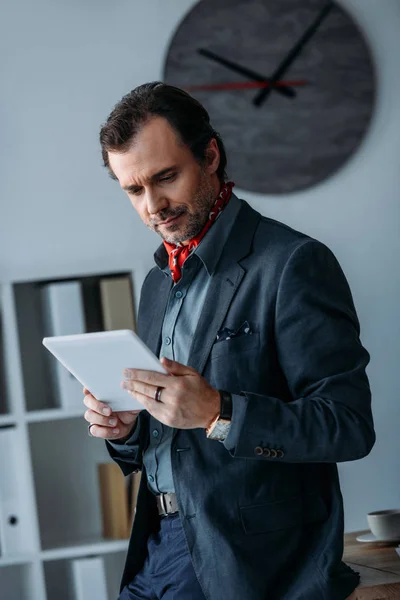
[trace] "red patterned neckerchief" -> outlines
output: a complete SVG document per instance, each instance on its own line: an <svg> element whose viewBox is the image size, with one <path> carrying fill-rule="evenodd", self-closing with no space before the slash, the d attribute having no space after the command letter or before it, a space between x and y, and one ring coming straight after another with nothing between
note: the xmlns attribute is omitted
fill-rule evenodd
<svg viewBox="0 0 400 600"><path fill-rule="evenodd" d="M182 275L181 270L183 265L186 260L198 245L212 225L216 220L226 206L231 197L234 184L232 181L224 183L212 209L209 214L208 220L200 233L195 237L191 239L187 245L183 245L179 243L175 245L164 241L164 245L169 255L169 265L174 283L177 283L180 279Z"/></svg>

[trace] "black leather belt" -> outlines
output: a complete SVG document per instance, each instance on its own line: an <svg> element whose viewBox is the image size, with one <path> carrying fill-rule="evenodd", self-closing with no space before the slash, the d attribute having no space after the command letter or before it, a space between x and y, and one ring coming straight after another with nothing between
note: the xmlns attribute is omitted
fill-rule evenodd
<svg viewBox="0 0 400 600"><path fill-rule="evenodd" d="M156 500L159 516L165 516L176 513L179 511L175 493L163 493L165 494L156 495Z"/></svg>

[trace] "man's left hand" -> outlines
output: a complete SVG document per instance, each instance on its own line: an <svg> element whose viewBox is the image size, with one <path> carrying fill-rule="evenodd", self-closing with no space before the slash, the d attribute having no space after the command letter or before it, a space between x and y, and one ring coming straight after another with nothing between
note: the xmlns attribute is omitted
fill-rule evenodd
<svg viewBox="0 0 400 600"><path fill-rule="evenodd" d="M139 401L149 413L162 423L168 426L182 429L207 428L220 411L220 399L219 392L210 386L208 382L194 369L164 357L161 362L168 372L168 375L151 371L128 369L124 371L124 380L120 385ZM154 400L158 386L162 389L160 401Z"/></svg>

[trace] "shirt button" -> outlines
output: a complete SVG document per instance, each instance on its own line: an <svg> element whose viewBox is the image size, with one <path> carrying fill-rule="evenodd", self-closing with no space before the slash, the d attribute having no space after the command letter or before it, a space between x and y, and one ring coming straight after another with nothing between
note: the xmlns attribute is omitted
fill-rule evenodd
<svg viewBox="0 0 400 600"><path fill-rule="evenodd" d="M152 432L153 437L157 438L159 435L159 431L156 429L155 428Z"/></svg>
<svg viewBox="0 0 400 600"><path fill-rule="evenodd" d="M154 482L154 477L151 475L148 476L148 481L153 482Z"/></svg>
<svg viewBox="0 0 400 600"><path fill-rule="evenodd" d="M175 294L175 297L179 299L180 298L184 295L183 294L181 291L177 291Z"/></svg>
<svg viewBox="0 0 400 600"><path fill-rule="evenodd" d="M165 340L166 345L170 345L172 340L171 339L170 337L166 337Z"/></svg>

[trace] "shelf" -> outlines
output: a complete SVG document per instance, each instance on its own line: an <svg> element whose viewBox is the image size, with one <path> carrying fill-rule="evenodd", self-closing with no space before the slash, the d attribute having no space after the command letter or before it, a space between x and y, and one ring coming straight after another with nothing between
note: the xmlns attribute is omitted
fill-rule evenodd
<svg viewBox="0 0 400 600"><path fill-rule="evenodd" d="M102 536L102 522L100 504L100 492L97 463L111 462L104 440L88 437L86 423L83 418L67 418L56 421L45 421L30 423L28 428L37 504L42 551L66 547L79 547L82 540L100 540Z"/></svg>
<svg viewBox="0 0 400 600"><path fill-rule="evenodd" d="M55 272L53 268L49 269L45 268L38 268L35 272L35 276L32 277L31 268L24 272L20 271L18 275L12 278L12 283L17 285L22 284L36 284L38 281L43 282L49 282L68 281L74 279L81 279L97 277L113 277L124 276L127 274L132 275L132 266L128 264L123 267L120 263L117 267L111 264L99 270L98 264L92 264L83 269L75 269L72 275L70 270L59 266ZM141 277L146 276L144 272Z"/></svg>
<svg viewBox="0 0 400 600"><path fill-rule="evenodd" d="M17 565L23 565L28 564L34 561L35 557L34 555L24 554L25 555L5 556L0 556L0 567L10 566Z"/></svg>
<svg viewBox="0 0 400 600"><path fill-rule="evenodd" d="M106 554L123 551L127 551L129 539L113 540L109 540L102 538L95 540L87 540L84 542L66 547L54 548L42 551L39 556L45 561L61 559L66 559L90 555Z"/></svg>
<svg viewBox="0 0 400 600"><path fill-rule="evenodd" d="M104 441L88 436L82 385L69 374L43 346L42 340L45 336L119 329L135 329L135 293L138 300L144 273L133 275L130 268L77 273L63 272L57 267L57 274L46 272L9 281L0 283L0 457L0 490L2 498L2 510L0 516L0 600L71 600L77 592L76 572L87 565L87 560L96 557L90 564L103 565L100 570L105 581L109 600L118 596L129 540L104 538L105 531L102 510L99 464L112 463Z"/></svg>
<svg viewBox="0 0 400 600"><path fill-rule="evenodd" d="M72 557L58 557L54 560L46 558L43 564L44 569L47 597L48 600L70 600L77 597L76 582L74 585L74 563L80 563L80 561L86 561L87 556L83 557L76 555ZM89 557L96 558L96 562L103 565L107 589L107 597L109 600L117 598L119 595L120 581L124 566L126 554L126 548L111 553L99 555L97 551L97 546L95 545L96 554ZM85 599L90 600L97 598L96 593L88 593L86 589ZM100 598L105 598L103 593ZM97 574L101 577L101 571ZM83 597L82 593L79 598ZM95 576L94 572L91 576Z"/></svg>
<svg viewBox="0 0 400 600"><path fill-rule="evenodd" d="M7 414L0 414L0 427L2 426L15 425L16 423L16 419L13 415Z"/></svg>
<svg viewBox="0 0 400 600"><path fill-rule="evenodd" d="M81 543L59 548L55 547L47 550L44 550L39 553L39 558L45 561L49 561L63 559L68 559L91 555L102 555L120 552L126 552L128 548L129 539L111 540L101 538L97 539L93 539L82 540ZM29 554L23 554L12 556L0 556L0 567L29 564L37 560L37 555Z"/></svg>
<svg viewBox="0 0 400 600"><path fill-rule="evenodd" d="M35 423L40 422L57 420L75 418L82 418L83 420L83 415L86 409L85 405L83 403L83 392L82 394L82 407L78 409L66 411L66 410L58 408L51 409L47 409L31 411L25 414L25 418L26 422L31 423Z"/></svg>
<svg viewBox="0 0 400 600"><path fill-rule="evenodd" d="M107 329L135 328L131 272L126 273L102 274L76 278L60 279L56 281L37 281L12 284L11 293L15 305L17 336L26 409L28 413L59 409L62 416L62 410L75 413L83 407L83 387L42 345L43 338L49 336L101 331ZM0 413L6 413L7 403L2 409L0 388ZM43 418L34 418L27 422L35 422Z"/></svg>

